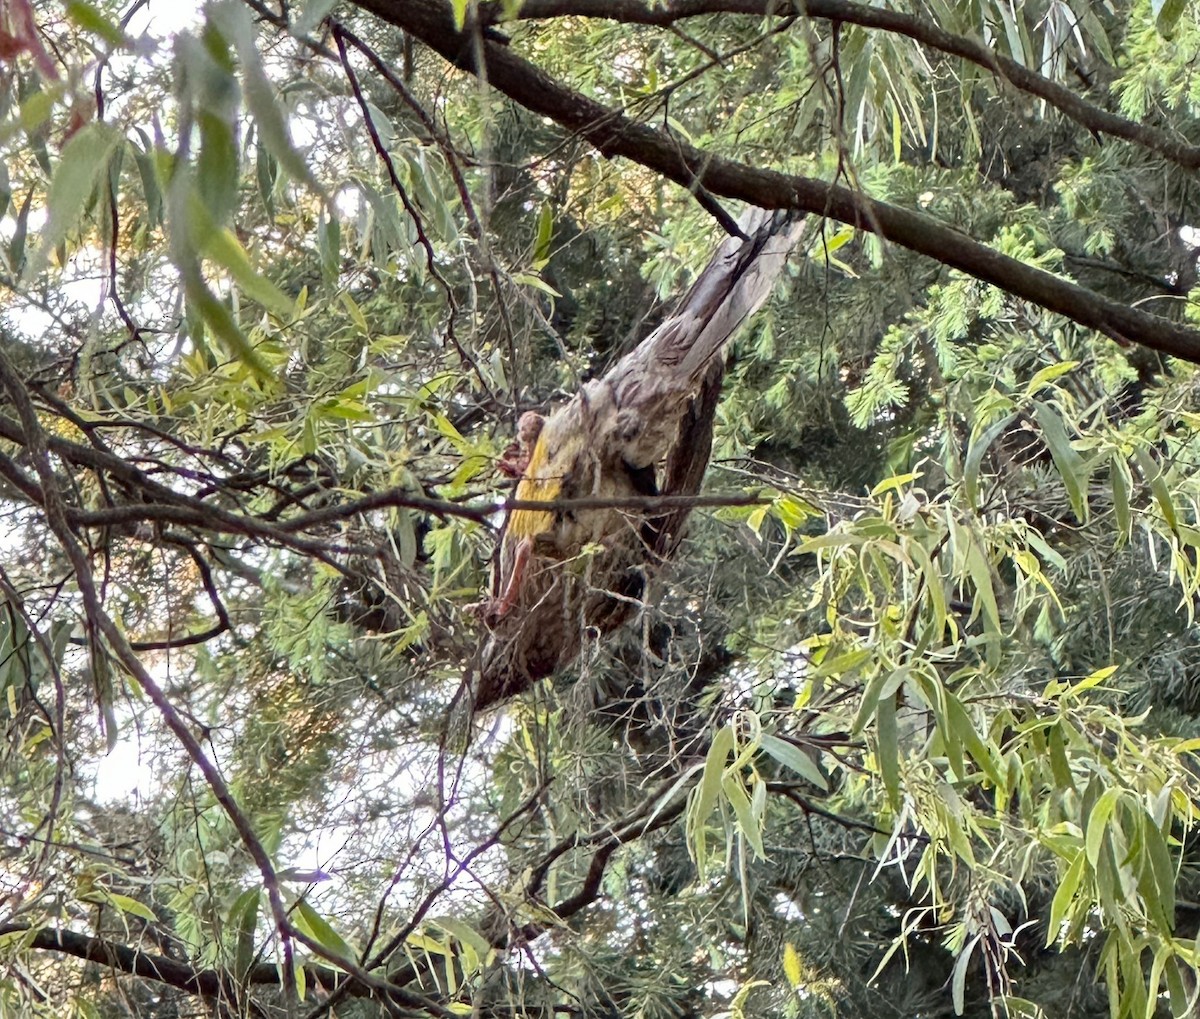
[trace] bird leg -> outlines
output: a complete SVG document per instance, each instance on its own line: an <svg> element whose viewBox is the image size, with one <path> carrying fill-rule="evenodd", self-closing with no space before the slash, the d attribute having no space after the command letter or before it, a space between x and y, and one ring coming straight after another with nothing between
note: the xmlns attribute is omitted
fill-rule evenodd
<svg viewBox="0 0 1200 1019"><path fill-rule="evenodd" d="M533 548L533 538L527 537L518 541L512 551L512 558L507 570L507 576L503 578L504 588L500 594L491 596L469 607L469 611L487 626L494 626L509 613L518 600L521 586Z"/></svg>
<svg viewBox="0 0 1200 1019"><path fill-rule="evenodd" d="M519 596L521 584L533 549L533 539L529 536L520 540L513 552L510 566L504 588L493 610L493 617L496 621L504 617L514 606Z"/></svg>

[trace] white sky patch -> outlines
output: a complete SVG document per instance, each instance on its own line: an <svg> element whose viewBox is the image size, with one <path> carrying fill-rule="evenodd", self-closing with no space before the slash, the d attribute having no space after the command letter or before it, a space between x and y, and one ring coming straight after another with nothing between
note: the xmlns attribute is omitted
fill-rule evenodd
<svg viewBox="0 0 1200 1019"><path fill-rule="evenodd" d="M130 20L127 31L132 37L147 34L160 39L170 38L182 31L197 27L202 23L202 4L196 0L150 0Z"/></svg>
<svg viewBox="0 0 1200 1019"><path fill-rule="evenodd" d="M793 922L801 922L806 919L804 911L797 903L784 893L780 892L775 895L774 900L775 912L784 919Z"/></svg>
<svg viewBox="0 0 1200 1019"><path fill-rule="evenodd" d="M80 304L92 311L98 311L106 297L107 289L107 278L100 275L90 275L62 281L59 289L72 301Z"/></svg>
<svg viewBox="0 0 1200 1019"><path fill-rule="evenodd" d="M84 247L75 251L70 257L57 286L58 291L72 303L81 306L88 314L99 315L107 295L107 276L103 267L104 253L100 248ZM0 308L0 316L26 336L37 337L52 333L61 327L51 312L31 301L19 299ZM27 251L36 250L41 243L38 233L46 218L45 209L32 209L29 215L29 230L26 245ZM4 217L0 222L0 238L10 239L15 224L11 217Z"/></svg>
<svg viewBox="0 0 1200 1019"><path fill-rule="evenodd" d="M139 740L135 736L127 739L120 739L109 754L98 761L95 770L95 797L101 803L125 802L153 797L158 788L152 768L142 751Z"/></svg>
<svg viewBox="0 0 1200 1019"><path fill-rule="evenodd" d="M357 220L364 210L365 202L361 192L356 188L343 188L334 195L334 206L342 220Z"/></svg>

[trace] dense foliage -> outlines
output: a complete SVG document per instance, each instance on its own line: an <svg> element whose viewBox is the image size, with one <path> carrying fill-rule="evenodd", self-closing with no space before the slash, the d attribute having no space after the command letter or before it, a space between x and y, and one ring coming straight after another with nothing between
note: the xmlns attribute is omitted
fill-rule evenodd
<svg viewBox="0 0 1200 1019"><path fill-rule="evenodd" d="M1193 624L1200 583L1200 334L1196 309L1199 9L1183 0L900 0L874 8L842 0L358 0L290 5L218 0L197 11L97 0L9 1L0 19L0 1015L841 1017L1197 1015L1200 642ZM587 634L572 666L472 718L472 681L486 627L480 611L507 482L496 469L524 409L550 410L607 369L658 324L747 202L810 213L808 232L770 302L732 341L705 490L673 559L653 570L626 627Z"/></svg>

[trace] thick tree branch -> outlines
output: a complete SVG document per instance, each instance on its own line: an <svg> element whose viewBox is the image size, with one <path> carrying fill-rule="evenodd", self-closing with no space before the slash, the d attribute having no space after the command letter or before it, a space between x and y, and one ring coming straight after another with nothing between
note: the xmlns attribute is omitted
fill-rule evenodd
<svg viewBox="0 0 1200 1019"><path fill-rule="evenodd" d="M606 157L624 156L691 190L698 183L714 195L740 200L769 209L794 209L824 216L876 234L1122 342L1135 343L1200 364L1200 332L1106 298L1079 285L1009 257L924 214L894 206L824 181L753 167L695 147L679 137L635 121L564 86L475 25L456 30L451 5L443 0L355 0L356 4L417 37L459 68L485 76L490 84L525 107L584 137Z"/></svg>
<svg viewBox="0 0 1200 1019"><path fill-rule="evenodd" d="M26 932L24 942L32 949L59 953L113 968L123 973L157 982L193 994L209 997L230 996L243 982L225 969L200 968L134 947L98 937L67 930L47 928L34 929L18 924L0 925L0 936ZM368 985L331 967L308 963L302 967L309 984L318 984L327 990L340 989L349 996L366 997L375 992ZM280 987L281 969L273 962L256 964L244 975L245 984Z"/></svg>
<svg viewBox="0 0 1200 1019"><path fill-rule="evenodd" d="M934 50L970 61L996 74L1020 90L1041 99L1087 129L1134 142L1186 168L1200 169L1200 147L1190 145L1160 130L1116 115L1088 102L1068 88L999 53L979 40L949 32L933 23L906 13L844 0L675 0L662 4L638 0L525 0L513 16L520 19L543 19L567 16L599 18L633 24L667 27L687 18L721 13L738 15L795 17L801 15L880 30L907 37ZM499 22L503 17L495 4L488 6L488 16Z"/></svg>

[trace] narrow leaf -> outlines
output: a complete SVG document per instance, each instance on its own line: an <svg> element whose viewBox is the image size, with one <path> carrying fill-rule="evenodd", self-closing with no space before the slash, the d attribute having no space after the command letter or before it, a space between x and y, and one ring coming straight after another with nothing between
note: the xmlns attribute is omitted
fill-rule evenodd
<svg viewBox="0 0 1200 1019"><path fill-rule="evenodd" d="M334 930L325 918L316 912L305 900L301 899L296 904L295 921L298 927L305 928L305 932L332 954L351 963L358 957L351 948Z"/></svg>
<svg viewBox="0 0 1200 1019"><path fill-rule="evenodd" d="M1087 511L1086 488L1090 472L1082 457L1072 448L1062 418L1048 405L1034 400L1035 410L1039 425L1054 462L1062 478L1076 518L1081 522L1086 521Z"/></svg>
<svg viewBox="0 0 1200 1019"><path fill-rule="evenodd" d="M876 713L877 753L880 771L892 810L898 810L900 806L899 751L895 696L880 698Z"/></svg>
<svg viewBox="0 0 1200 1019"><path fill-rule="evenodd" d="M973 508L978 508L978 498L979 476L983 458L989 448L999 435L1009 427L1016 415L1009 414L994 423L972 442L964 462L963 475L964 490L969 505Z"/></svg>
<svg viewBox="0 0 1200 1019"><path fill-rule="evenodd" d="M1170 39L1174 36L1175 30L1187 6L1187 0L1152 0L1152 10L1155 16L1156 31L1165 39Z"/></svg>
<svg viewBox="0 0 1200 1019"><path fill-rule="evenodd" d="M761 749L781 764L795 772L807 781L817 786L824 791L828 791L828 781L814 760L800 748L789 742L771 734L764 734L761 738Z"/></svg>
<svg viewBox="0 0 1200 1019"><path fill-rule="evenodd" d="M71 230L75 228L93 190L106 169L109 157L121 139L119 132L108 124L92 123L79 130L65 145L51 182L47 199L48 219L42 233L42 243L25 268L21 278L27 281L45 268L51 252L64 242Z"/></svg>
<svg viewBox="0 0 1200 1019"><path fill-rule="evenodd" d="M1082 878L1087 856L1082 852L1078 852L1053 897L1047 928L1047 947L1051 946L1057 939L1068 909L1073 900Z"/></svg>

